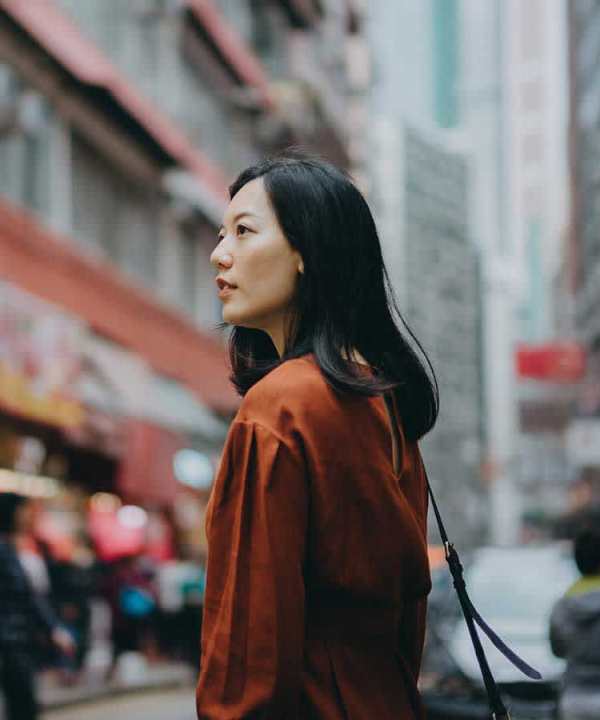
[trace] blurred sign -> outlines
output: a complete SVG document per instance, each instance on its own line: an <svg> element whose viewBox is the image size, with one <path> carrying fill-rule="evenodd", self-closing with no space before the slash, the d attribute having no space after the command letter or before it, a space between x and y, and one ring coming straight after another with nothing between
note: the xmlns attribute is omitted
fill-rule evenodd
<svg viewBox="0 0 600 720"><path fill-rule="evenodd" d="M99 503L93 503L90 507L88 518L88 529L96 550L99 559L108 562L124 557L137 555L143 551L145 545L147 516L144 510L136 506L104 507Z"/></svg>
<svg viewBox="0 0 600 720"><path fill-rule="evenodd" d="M175 453L173 463L175 476L179 482L194 489L205 490L211 486L213 479L215 470L213 464L208 456L195 450L187 448L183 448Z"/></svg>
<svg viewBox="0 0 600 720"><path fill-rule="evenodd" d="M63 313L57 308L5 282L0 282L0 405L20 415L43 422L66 427L77 426L83 420L83 408L70 391L80 366L80 348L83 326L78 320Z"/></svg>
<svg viewBox="0 0 600 720"><path fill-rule="evenodd" d="M585 418L572 421L567 431L566 438L567 453L571 462L577 466L581 466L600 467L600 419Z"/></svg>
<svg viewBox="0 0 600 720"><path fill-rule="evenodd" d="M553 382L571 382L581 380L585 372L586 359L584 349L576 343L550 343L542 345L522 345L518 347L516 354L516 367L518 378L528 378Z"/></svg>
<svg viewBox="0 0 600 720"><path fill-rule="evenodd" d="M12 492L31 497L50 498L57 494L59 486L58 481L53 478L37 475L32 475L7 469L0 469L0 492Z"/></svg>

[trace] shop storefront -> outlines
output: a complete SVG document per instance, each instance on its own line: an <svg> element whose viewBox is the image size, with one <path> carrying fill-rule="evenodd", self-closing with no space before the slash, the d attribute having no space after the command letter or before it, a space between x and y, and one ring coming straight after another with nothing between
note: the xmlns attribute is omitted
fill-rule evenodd
<svg viewBox="0 0 600 720"><path fill-rule="evenodd" d="M67 544L66 536L84 529L92 498L100 493L115 495L120 503L141 507L147 514L147 528L156 557L172 554L160 536L168 533L163 528L169 525L171 534L178 534L183 516L183 544L195 546L195 554L203 549L203 532L196 527L196 538L190 537L190 507L194 507L194 523L202 518L209 482L186 478L176 477L175 458L183 449L202 457L207 465L215 465L227 431L227 423L201 404L193 394L178 381L156 373L140 355L92 332L82 320L4 281L0 285L0 459L0 489L13 489L42 498L47 511L42 525L46 537L56 544ZM171 546L180 542L173 537Z"/></svg>

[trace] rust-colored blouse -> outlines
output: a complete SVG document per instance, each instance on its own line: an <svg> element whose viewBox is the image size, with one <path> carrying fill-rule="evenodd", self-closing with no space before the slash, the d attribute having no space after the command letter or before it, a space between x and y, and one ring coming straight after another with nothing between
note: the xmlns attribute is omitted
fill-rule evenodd
<svg viewBox="0 0 600 720"><path fill-rule="evenodd" d="M206 516L209 550L202 638L202 660L197 692L197 709L199 720L237 720L243 718L278 720L419 720L424 717L416 685L423 646L426 600L431 585L426 546L427 495L424 470L417 444L406 442L400 428L400 471L395 474L392 461L392 435L384 400L380 397L340 396L329 388L311 355L285 362L251 388L231 426Z"/></svg>

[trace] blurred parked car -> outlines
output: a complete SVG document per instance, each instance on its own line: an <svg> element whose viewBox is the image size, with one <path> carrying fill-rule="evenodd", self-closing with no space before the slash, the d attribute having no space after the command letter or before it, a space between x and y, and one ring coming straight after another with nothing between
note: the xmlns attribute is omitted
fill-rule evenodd
<svg viewBox="0 0 600 720"><path fill-rule="evenodd" d="M484 635L480 635L492 671L514 720L555 719L559 681L564 669L564 662L554 657L549 644L549 619L552 606L578 576L569 545L553 545L512 548L481 548L463 560L467 585L471 600L482 616L509 646L527 662L540 671L543 677L541 681L529 680L500 654ZM433 587L429 602L428 630L422 672L422 689L429 720L488 720L489 710L481 674L448 570L443 567L433 572Z"/></svg>

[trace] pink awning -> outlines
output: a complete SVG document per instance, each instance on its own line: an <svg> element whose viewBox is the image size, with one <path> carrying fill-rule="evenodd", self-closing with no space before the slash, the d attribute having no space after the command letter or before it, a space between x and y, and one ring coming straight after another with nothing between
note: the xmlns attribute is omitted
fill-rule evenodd
<svg viewBox="0 0 600 720"><path fill-rule="evenodd" d="M221 54L238 78L244 83L256 89L262 104L266 108L271 108L273 104L270 93L266 74L260 61L239 35L225 20L213 0L187 0L187 5L193 15L209 34Z"/></svg>
<svg viewBox="0 0 600 720"><path fill-rule="evenodd" d="M0 0L0 8L25 30L39 45L83 85L103 89L143 128L173 161L191 172L218 203L223 203L226 199L227 180L223 173L202 153L195 148L180 129L160 110L142 96L127 79L94 44L85 37L77 25L57 7L53 0Z"/></svg>

